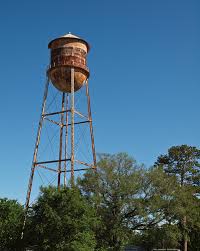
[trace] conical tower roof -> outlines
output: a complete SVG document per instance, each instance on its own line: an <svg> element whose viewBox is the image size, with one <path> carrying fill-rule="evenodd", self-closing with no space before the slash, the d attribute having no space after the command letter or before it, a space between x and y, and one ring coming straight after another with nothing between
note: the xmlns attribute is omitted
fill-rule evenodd
<svg viewBox="0 0 200 251"><path fill-rule="evenodd" d="M69 31L69 33L55 39L49 42L51 43L48 44L48 48L51 48L51 45L54 41L62 39L71 39L76 40L85 44L86 44L88 50L89 52L90 47L88 43L89 42L87 42L83 39L73 34L72 35Z"/></svg>
<svg viewBox="0 0 200 251"><path fill-rule="evenodd" d="M81 38L75 35L70 32L60 37L67 38L75 38L79 39Z"/></svg>

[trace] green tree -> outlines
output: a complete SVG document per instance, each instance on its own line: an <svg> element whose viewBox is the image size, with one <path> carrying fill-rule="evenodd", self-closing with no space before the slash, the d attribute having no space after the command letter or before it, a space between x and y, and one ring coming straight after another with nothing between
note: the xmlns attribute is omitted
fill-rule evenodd
<svg viewBox="0 0 200 251"><path fill-rule="evenodd" d="M0 250L9 250L13 251L16 250L20 250L20 233L22 228L23 218L23 207L15 200L10 200L6 198L1 198L0 201Z"/></svg>
<svg viewBox="0 0 200 251"><path fill-rule="evenodd" d="M193 210L192 221L189 222L189 239L190 241L188 247L189 245L189 250L194 251L200 251L200 200L198 198L194 198L196 199L192 202L194 203Z"/></svg>
<svg viewBox="0 0 200 251"><path fill-rule="evenodd" d="M100 247L108 248L108 250L119 251L122 247L128 243L134 231L147 229L161 222L173 199L174 188L176 183L174 178L169 177L159 168L155 168L148 170L142 166L138 166L134 159L133 159L124 153L113 155L106 154L100 155L100 159L97 166L97 172L90 171L86 173L83 179L79 180L79 185L83 193L94 206L101 220L99 227L96 232L98 245Z"/></svg>
<svg viewBox="0 0 200 251"><path fill-rule="evenodd" d="M192 227L188 228L191 226L196 225L196 217L198 208L196 207L196 203L200 200L198 199L200 184L200 150L195 147L184 145L171 147L168 151L168 154L159 156L157 162L154 164L157 166L161 166L168 175L176 177L177 181L180 185L180 189L178 194L176 196L176 200L177 204L176 208L176 212L183 238L182 245L185 251L187 251L189 232L191 232Z"/></svg>
<svg viewBox="0 0 200 251"><path fill-rule="evenodd" d="M95 215L93 208L89 206L87 202L76 188L71 189L69 188L62 188L59 190L54 187L48 187L46 188L41 188L41 193L36 203L33 207L31 212L29 212L29 224L28 224L25 238L29 245L35 247L35 250L45 251L52 250L57 251L55 250L63 251L61 250L72 251L90 251L94 250L96 244L93 229L97 221Z"/></svg>
<svg viewBox="0 0 200 251"><path fill-rule="evenodd" d="M146 250L151 250L154 248L160 248L162 249L173 248L179 245L178 241L180 237L180 232L177 226L178 225L164 224L160 225L162 226L153 226L155 227L149 229L142 232L136 232L133 236L131 242L135 245L137 245L142 246L146 248Z"/></svg>
<svg viewBox="0 0 200 251"><path fill-rule="evenodd" d="M196 226L196 227L192 229L192 230L189 234L190 241L189 244L189 250L194 251L199 251L200 249L200 226ZM200 217L200 211L199 213L199 219ZM200 205L199 206L200 208Z"/></svg>
<svg viewBox="0 0 200 251"><path fill-rule="evenodd" d="M176 176L178 181L179 182L181 186L186 185L191 185L195 188L197 193L199 191L200 181L200 150L195 147L184 145L180 145L182 146L175 146L171 147L168 151L168 154L159 156L156 163L154 164L157 165L162 166L166 173Z"/></svg>

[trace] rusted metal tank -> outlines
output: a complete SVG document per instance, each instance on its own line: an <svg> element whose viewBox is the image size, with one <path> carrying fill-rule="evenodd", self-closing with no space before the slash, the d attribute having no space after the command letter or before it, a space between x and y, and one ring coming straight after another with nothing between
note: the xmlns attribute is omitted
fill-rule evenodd
<svg viewBox="0 0 200 251"><path fill-rule="evenodd" d="M60 37L53 40L49 43L48 47L51 51L51 55L50 64L48 71L48 75L51 81L55 87L59 90L63 92L71 92L71 68L74 67L74 91L79 90L83 85L85 81L89 76L89 70L86 63L87 62L86 58L89 50L89 44L84 40L76 36L69 33L69 34Z"/></svg>

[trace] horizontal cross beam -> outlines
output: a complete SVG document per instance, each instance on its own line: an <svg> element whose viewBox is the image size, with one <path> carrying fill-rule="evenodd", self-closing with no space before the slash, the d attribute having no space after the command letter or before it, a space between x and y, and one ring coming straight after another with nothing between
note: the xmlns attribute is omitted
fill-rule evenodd
<svg viewBox="0 0 200 251"><path fill-rule="evenodd" d="M55 160L45 161L39 162L35 162L34 165L46 164L51 163L56 163L65 161L69 161L72 159L68 158L67 159Z"/></svg>
<svg viewBox="0 0 200 251"><path fill-rule="evenodd" d="M71 112L71 110L66 110L62 111L54 112L41 115L43 116L43 117L55 115L64 113L69 112Z"/></svg>

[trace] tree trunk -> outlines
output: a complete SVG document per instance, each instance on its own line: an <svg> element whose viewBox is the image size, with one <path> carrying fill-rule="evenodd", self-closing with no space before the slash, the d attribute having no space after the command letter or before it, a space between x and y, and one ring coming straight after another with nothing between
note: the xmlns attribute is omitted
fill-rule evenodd
<svg viewBox="0 0 200 251"><path fill-rule="evenodd" d="M187 232L186 228L187 222L187 218L185 215L183 219L184 233L184 242L183 240L184 249L182 250L187 251L188 244L187 237Z"/></svg>
<svg viewBox="0 0 200 251"><path fill-rule="evenodd" d="M184 251L187 251L187 245L188 247L187 243L188 245L187 237L185 237L184 244Z"/></svg>

